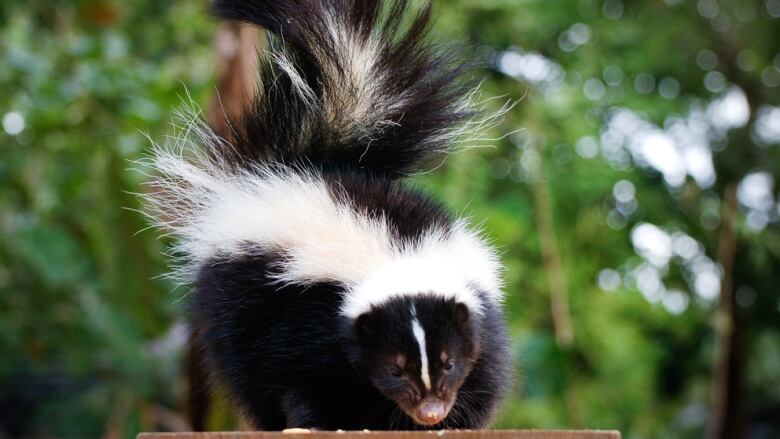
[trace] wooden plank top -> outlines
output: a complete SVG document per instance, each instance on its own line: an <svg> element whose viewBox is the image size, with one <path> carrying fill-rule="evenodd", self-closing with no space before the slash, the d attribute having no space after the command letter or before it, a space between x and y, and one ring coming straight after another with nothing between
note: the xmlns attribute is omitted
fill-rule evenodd
<svg viewBox="0 0 780 439"><path fill-rule="evenodd" d="M230 432L198 432L176 433L140 433L136 439L436 439L440 438L451 439L621 439L619 431L589 430L451 430L429 431L313 431L296 429L292 431L280 432L252 432L248 431Z"/></svg>

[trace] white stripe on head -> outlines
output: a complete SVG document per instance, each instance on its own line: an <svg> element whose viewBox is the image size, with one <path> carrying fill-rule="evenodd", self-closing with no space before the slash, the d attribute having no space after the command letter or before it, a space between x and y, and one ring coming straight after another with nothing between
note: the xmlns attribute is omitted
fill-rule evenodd
<svg viewBox="0 0 780 439"><path fill-rule="evenodd" d="M413 305L411 310L412 314L412 330L420 350L421 366L421 378L427 390L431 390L431 384L426 346L425 333L417 318L414 307Z"/></svg>

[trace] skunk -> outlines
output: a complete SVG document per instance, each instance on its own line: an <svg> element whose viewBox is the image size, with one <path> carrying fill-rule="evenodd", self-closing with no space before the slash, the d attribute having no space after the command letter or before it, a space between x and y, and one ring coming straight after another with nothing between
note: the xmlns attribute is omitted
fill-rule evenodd
<svg viewBox="0 0 780 439"><path fill-rule="evenodd" d="M270 48L262 58L259 90L228 138L216 136L196 115L187 120L177 142L156 148L150 160L156 171L148 197L149 213L160 227L178 238L173 251L181 259L176 273L192 287L188 314L214 378L225 385L233 400L257 429L276 430L294 427L336 430L482 428L490 422L510 382L509 350L503 313L499 258L489 244L463 219L454 218L440 205L401 180L423 169L430 159L447 152L470 131L496 122L495 115L480 119L472 84L462 78L467 68L446 49L426 41L432 5L411 8L406 1L359 0L216 0L210 5L214 15L262 26L270 32Z"/></svg>

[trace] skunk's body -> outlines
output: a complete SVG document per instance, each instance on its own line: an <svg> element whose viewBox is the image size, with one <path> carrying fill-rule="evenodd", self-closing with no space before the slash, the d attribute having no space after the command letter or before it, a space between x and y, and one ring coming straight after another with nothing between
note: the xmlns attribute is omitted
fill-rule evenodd
<svg viewBox="0 0 780 439"><path fill-rule="evenodd" d="M438 203L396 181L436 153L446 152L469 124L475 124L468 91L448 56L424 40L431 10L426 6L401 33L407 3L376 0L217 0L211 5L218 16L252 22L276 34L275 46L262 66L260 92L229 140L220 138L194 120L186 128L197 133L207 149L184 154L170 148L158 149L152 162L161 174L149 199L154 218L179 237L177 249L184 259L180 273L195 285L191 301L191 319L215 377L225 382L240 408L260 428L310 427L332 429L480 428L488 423L509 381L508 350L502 315L498 260L493 250L462 220L453 219Z"/></svg>
<svg viewBox="0 0 780 439"><path fill-rule="evenodd" d="M338 285L323 284L308 288L297 286L274 290L258 287L258 276L268 266L259 260L247 260L218 267L203 274L195 301L195 320L210 326L202 340L208 347L216 372L224 379L246 413L258 428L277 430L292 427L355 430L417 429L421 427L399 409L397 403L377 390L366 377L356 370L353 360L357 347L348 341L350 321L335 312L341 304L343 292ZM483 353L459 391L460 397L444 422L434 428L480 428L489 422L505 384L505 350L501 313L491 306L484 315L484 322L479 335ZM408 331L409 325L397 321L397 326L383 328L390 334ZM423 315L417 310L423 326L435 325L436 315ZM240 295L227 300L218 296L229 289ZM417 345L411 345L411 353L418 350ZM439 304L430 303L431 312ZM422 297L419 302L436 300ZM398 309L408 310L404 303Z"/></svg>

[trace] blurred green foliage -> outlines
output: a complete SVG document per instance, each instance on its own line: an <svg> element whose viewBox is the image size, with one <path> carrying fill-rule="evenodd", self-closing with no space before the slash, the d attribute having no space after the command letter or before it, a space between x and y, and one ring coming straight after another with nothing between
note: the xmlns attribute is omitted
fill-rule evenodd
<svg viewBox="0 0 780 439"><path fill-rule="evenodd" d="M520 101L493 132L496 148L468 150L451 156L441 168L416 180L453 209L484 221L485 232L504 252L507 300L517 371L516 385L497 424L498 428L619 428L626 437L700 437L707 425L719 327L718 294L721 279L732 279L735 305L735 409L748 437L772 437L780 432L780 237L778 203L780 157L780 3L776 0L624 0L448 0L438 2L435 32L438 39L467 41L485 62L483 94ZM130 169L154 140L171 133L170 119L185 93L204 106L213 94L213 33L219 24L205 15L205 2L136 0L0 1L0 354L0 436L129 437L141 430L174 428L181 405L182 289L158 277L166 271L165 242L148 230L136 196L147 177ZM725 194L736 186L739 197L733 270L719 266ZM570 310L573 342L562 344L550 308L551 275L562 283ZM544 255L550 244L539 238L542 221L552 226L558 270ZM487 108L497 109L501 100L488 100Z"/></svg>

